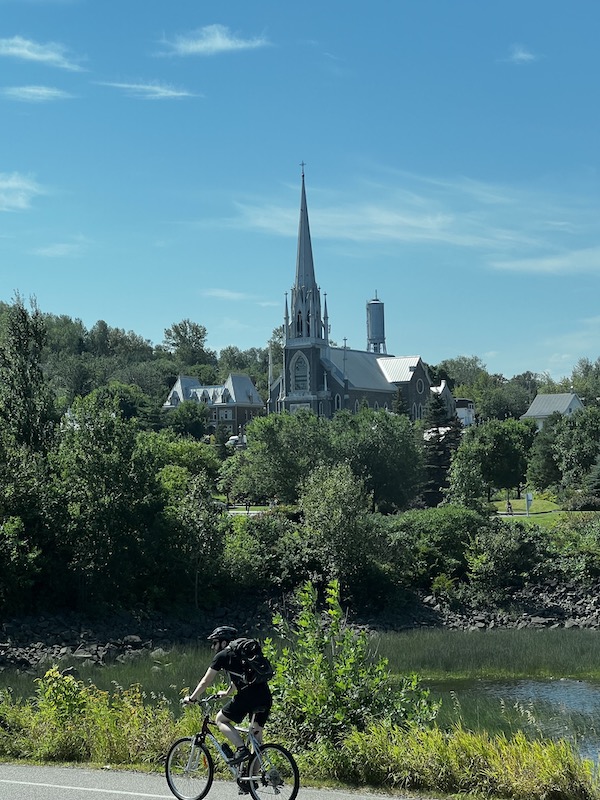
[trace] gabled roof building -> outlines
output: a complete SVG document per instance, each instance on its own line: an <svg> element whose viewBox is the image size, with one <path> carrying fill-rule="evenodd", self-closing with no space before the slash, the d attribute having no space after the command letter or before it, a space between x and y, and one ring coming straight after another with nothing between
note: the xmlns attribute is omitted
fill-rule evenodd
<svg viewBox="0 0 600 800"><path fill-rule="evenodd" d="M583 404L576 393L558 393L554 394L537 394L528 410L519 419L535 419L537 424L538 429L541 429L549 416L554 413L558 413L569 416L578 410L584 408Z"/></svg>
<svg viewBox="0 0 600 800"><path fill-rule="evenodd" d="M162 409L166 411L176 408L182 402L191 400L206 405L211 411L210 424L213 429L222 424L230 433L237 434L253 417L263 415L265 411L263 400L248 375L230 373L224 385L204 386L196 378L180 375L169 393Z"/></svg>
<svg viewBox="0 0 600 800"><path fill-rule="evenodd" d="M270 384L268 413L308 409L320 416L331 417L337 410L346 409L356 413L364 402L374 409L392 410L398 402L414 420L422 417L430 394L432 381L427 367L419 355L395 357L386 353L383 303L376 297L367 303L367 347L365 351L331 345L329 341L329 323L326 296L321 304L321 293L315 276L303 170L302 179L295 282L291 290L289 306L286 294L284 314L284 348L281 374Z"/></svg>

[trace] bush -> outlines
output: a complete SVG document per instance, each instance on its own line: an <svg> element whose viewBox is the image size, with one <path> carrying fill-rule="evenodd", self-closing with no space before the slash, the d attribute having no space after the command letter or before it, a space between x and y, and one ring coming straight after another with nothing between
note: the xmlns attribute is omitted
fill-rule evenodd
<svg viewBox="0 0 600 800"><path fill-rule="evenodd" d="M471 539L466 554L469 569L468 576L472 590L482 598L500 600L509 595L512 590L522 587L526 581L535 581L539 578L548 576L547 566L550 562L550 546L544 533L539 527L525 525L515 521L509 525L499 520L492 520L489 525L482 529Z"/></svg>
<svg viewBox="0 0 600 800"><path fill-rule="evenodd" d="M269 639L265 644L266 653L276 667L271 686L274 697L272 721L278 732L297 750L307 749L321 742L340 743L352 729L364 730L373 719L388 719L397 724L415 723L421 725L435 718L438 706L429 700L428 692L421 688L416 676L393 681L385 659L376 657L366 631L353 629L346 621L339 602L339 583L331 580L326 589L325 609L322 615L317 611L317 592L309 581L297 594L300 609L294 623L289 625L280 615L273 620L285 643L279 655Z"/></svg>
<svg viewBox="0 0 600 800"><path fill-rule="evenodd" d="M465 552L470 541L483 528L489 524L488 519L477 512L460 506L451 505L431 509L410 511L392 519L389 535L392 557L396 555L397 568L413 586L429 590L437 577L443 575L445 581L463 580L467 572L467 562Z"/></svg>

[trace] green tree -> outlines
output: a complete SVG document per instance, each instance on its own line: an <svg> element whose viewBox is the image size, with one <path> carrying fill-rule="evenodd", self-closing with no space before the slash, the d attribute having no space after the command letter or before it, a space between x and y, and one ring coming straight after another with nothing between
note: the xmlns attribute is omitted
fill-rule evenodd
<svg viewBox="0 0 600 800"><path fill-rule="evenodd" d="M46 339L46 330L43 316L35 302L31 302L31 312L26 309L18 294L5 315L3 335L0 341L0 416L2 432L13 445L25 447L33 451L45 451L52 439L56 418L53 396L49 385L44 376L41 364L41 358Z"/></svg>
<svg viewBox="0 0 600 800"><path fill-rule="evenodd" d="M557 489L561 483L562 474L557 462L556 436L558 427L561 425L562 417L559 412L554 412L545 422L543 426L537 433L533 442L529 456L527 472L527 482L533 488L541 491L553 488Z"/></svg>
<svg viewBox="0 0 600 800"><path fill-rule="evenodd" d="M439 393L432 392L422 422L424 441L424 478L422 494L425 504L429 507L436 507L442 502L449 483L448 475L453 454L459 446L462 433L462 425L456 416L449 420L446 407Z"/></svg>
<svg viewBox="0 0 600 800"><path fill-rule="evenodd" d="M554 447L557 465L562 475L562 487L568 489L579 488L586 474L590 471L600 452L600 407L592 406L579 410L569 417L563 416L556 427L556 434Z"/></svg>
<svg viewBox="0 0 600 800"><path fill-rule="evenodd" d="M355 475L364 481L367 492L373 496L375 506L384 512L407 507L418 494L422 480L422 447L415 436L413 426L407 417L363 407L356 415L346 411L338 412L331 422L331 458L332 462L349 463Z"/></svg>
<svg viewBox="0 0 600 800"><path fill-rule="evenodd" d="M221 515L212 495L212 487L206 476L198 475L190 479L183 495L167 509L167 516L170 522L170 554L179 575L178 595L193 599L196 608L213 603L220 583L225 536L228 520L222 520Z"/></svg>
<svg viewBox="0 0 600 800"><path fill-rule="evenodd" d="M420 687L417 677L393 680L386 660L377 656L365 631L357 631L348 624L340 602L339 584L334 580L326 587L324 612L320 614L317 591L309 581L297 593L299 609L295 620L290 622L277 615L274 622L284 643L282 651L278 654L270 642L266 643L266 653L277 667L271 685L275 700L273 707L273 721L286 740L302 751L318 744L339 747L350 730L363 730L374 720L403 724L428 725L435 718L438 706L430 701L428 692Z"/></svg>
<svg viewBox="0 0 600 800"><path fill-rule="evenodd" d="M362 481L355 476L349 464L339 463L334 466L320 466L314 469L303 483L299 504L304 516L304 525L309 539L320 556L325 580L338 579L345 590L354 593L360 587L371 560L376 554L377 548L369 535L369 524L371 501Z"/></svg>
<svg viewBox="0 0 600 800"><path fill-rule="evenodd" d="M477 436L477 429L472 427L467 429L460 445L452 458L449 473L449 485L447 493L447 498L450 503L457 505L462 505L470 509L482 510L482 499L486 490L486 483L481 469L482 457L482 448Z"/></svg>
<svg viewBox="0 0 600 800"><path fill-rule="evenodd" d="M185 400L175 408L168 411L165 422L166 426L175 432L180 435L190 436L198 440L202 439L208 430L211 412L208 406L193 400Z"/></svg>
<svg viewBox="0 0 600 800"><path fill-rule="evenodd" d="M205 364L216 364L216 354L212 351L207 350L205 346L207 333L205 326L194 322L189 319L185 319L164 330L164 345L167 351L175 355L176 359L184 365Z"/></svg>
<svg viewBox="0 0 600 800"><path fill-rule="evenodd" d="M474 356L460 356L440 362L434 369L438 377L445 378L449 381L451 390L456 386L472 386L480 376L487 373L486 367L479 357ZM459 395L455 394L455 396L470 396L468 395Z"/></svg>
<svg viewBox="0 0 600 800"><path fill-rule="evenodd" d="M487 523L485 516L471 509L459 506L449 505L437 508L413 510L391 518L388 528L389 546L394 568L408 587L430 590L442 575L450 583L464 580L467 570L465 553L470 541Z"/></svg>
<svg viewBox="0 0 600 800"><path fill-rule="evenodd" d="M68 571L75 578L76 598L84 607L90 601L125 601L143 598L148 581L148 572L155 570L155 561L160 558L154 547L153 522L160 507L159 496L152 464L137 455L137 421L125 419L120 411L117 397L108 401L96 395L76 399L63 424L56 451L50 455L54 474L52 523L61 534L61 545ZM65 590L74 583L65 578ZM69 594L65 599L74 600Z"/></svg>
<svg viewBox="0 0 600 800"><path fill-rule="evenodd" d="M489 500L493 489L504 489L508 492L511 489L520 487L525 481L528 455L535 435L535 427L527 423L514 420L491 420L474 429L469 437L475 440L476 446L472 450L470 440L468 446L477 460L477 466L486 486Z"/></svg>
<svg viewBox="0 0 600 800"><path fill-rule="evenodd" d="M328 429L328 421L305 410L294 414L277 414L254 418L246 428L248 442L243 461L240 462L240 473L237 485L243 485L247 493L256 498L277 498L280 502L293 503L297 501L300 484L318 465L331 462Z"/></svg>
<svg viewBox="0 0 600 800"><path fill-rule="evenodd" d="M587 358L579 359L572 372L570 384L570 390L576 393L586 406L596 406L600 405L600 357L594 362Z"/></svg>

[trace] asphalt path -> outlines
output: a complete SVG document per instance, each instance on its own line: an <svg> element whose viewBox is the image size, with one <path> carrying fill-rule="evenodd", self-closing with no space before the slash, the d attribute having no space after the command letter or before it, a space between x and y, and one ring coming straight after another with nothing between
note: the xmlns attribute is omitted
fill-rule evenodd
<svg viewBox="0 0 600 800"><path fill-rule="evenodd" d="M107 769L88 769L76 767L62 767L18 765L0 763L0 797L12 800L128 800L149 798L157 800L173 800L174 796L170 793L163 774L150 774ZM300 787L299 798L303 800L376 800L387 796L354 791L308 788ZM238 800L237 785L231 781L214 781L208 796L210 800ZM410 795L394 793L394 798L409 798ZM421 794L418 800L427 800Z"/></svg>

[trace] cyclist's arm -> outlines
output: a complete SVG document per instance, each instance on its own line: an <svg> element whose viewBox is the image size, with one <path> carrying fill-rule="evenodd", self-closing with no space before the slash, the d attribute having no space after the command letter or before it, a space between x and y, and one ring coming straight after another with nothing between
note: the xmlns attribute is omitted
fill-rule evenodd
<svg viewBox="0 0 600 800"><path fill-rule="evenodd" d="M189 696L187 700L192 702L196 701L215 680L219 672L209 667L194 691Z"/></svg>
<svg viewBox="0 0 600 800"><path fill-rule="evenodd" d="M235 693L236 689L235 685L231 682L226 690L220 691L217 693L219 697L225 697L230 696Z"/></svg>

